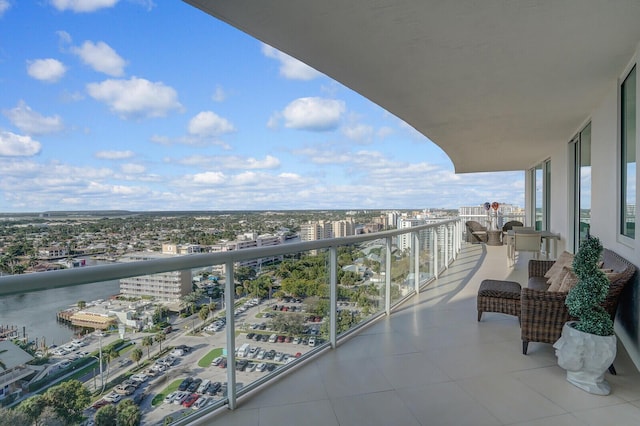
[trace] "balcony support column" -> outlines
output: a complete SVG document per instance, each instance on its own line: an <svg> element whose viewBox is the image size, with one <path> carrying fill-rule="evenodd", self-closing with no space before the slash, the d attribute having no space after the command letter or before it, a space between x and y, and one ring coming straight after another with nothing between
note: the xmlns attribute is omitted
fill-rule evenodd
<svg viewBox="0 0 640 426"><path fill-rule="evenodd" d="M337 341L337 292L337 248L334 246L329 249L330 259L330 325L329 329L330 337L330 343L332 348L335 349Z"/></svg>
<svg viewBox="0 0 640 426"><path fill-rule="evenodd" d="M387 316L390 315L391 305L391 297L390 293L391 285L391 267L392 245L392 238L388 237L386 240L386 247L385 270L385 311Z"/></svg>
<svg viewBox="0 0 640 426"><path fill-rule="evenodd" d="M227 389L228 407L233 411L236 407L236 397L235 352L235 321L234 312L235 308L234 303L235 298L234 279L234 262L228 260L225 265L226 271L225 279L226 323L226 328L227 372Z"/></svg>
<svg viewBox="0 0 640 426"><path fill-rule="evenodd" d="M412 247L414 260L414 289L416 293L416 296L419 295L420 289L420 253L421 249L420 244L419 232L412 233L413 241Z"/></svg>

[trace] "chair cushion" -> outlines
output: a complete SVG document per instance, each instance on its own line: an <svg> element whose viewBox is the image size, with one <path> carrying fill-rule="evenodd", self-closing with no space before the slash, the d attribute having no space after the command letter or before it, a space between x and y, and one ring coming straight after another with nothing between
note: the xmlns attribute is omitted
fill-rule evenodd
<svg viewBox="0 0 640 426"><path fill-rule="evenodd" d="M548 283L552 285L552 279L555 275L560 273L565 265L571 266L574 256L573 254L566 251L562 251L564 252L560 255L556 261L551 267L545 274L544 277L548 279Z"/></svg>
<svg viewBox="0 0 640 426"><path fill-rule="evenodd" d="M573 269L568 266L563 266L560 272L552 276L548 281L550 284L548 291L557 291L555 292L561 291L562 285L567 275L570 273L573 275Z"/></svg>
<svg viewBox="0 0 640 426"><path fill-rule="evenodd" d="M568 292L578 283L578 278L575 274L572 269L565 266L562 271L566 271L559 290L561 292Z"/></svg>

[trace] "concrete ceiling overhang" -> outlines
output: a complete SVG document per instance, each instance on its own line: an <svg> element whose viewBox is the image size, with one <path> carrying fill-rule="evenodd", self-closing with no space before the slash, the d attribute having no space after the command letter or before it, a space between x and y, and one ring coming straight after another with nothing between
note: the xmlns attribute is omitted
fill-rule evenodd
<svg viewBox="0 0 640 426"><path fill-rule="evenodd" d="M456 172L523 170L546 158L560 144L567 143L603 99L604 95L615 88L621 73L632 57L640 39L640 0L407 0L403 1L359 0L183 0L207 13L300 60L364 96L411 125L443 149L453 162Z"/></svg>

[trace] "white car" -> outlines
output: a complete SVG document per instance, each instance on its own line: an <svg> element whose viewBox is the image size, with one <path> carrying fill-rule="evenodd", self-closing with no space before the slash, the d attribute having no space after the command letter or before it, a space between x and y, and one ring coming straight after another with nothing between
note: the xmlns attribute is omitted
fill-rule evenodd
<svg viewBox="0 0 640 426"><path fill-rule="evenodd" d="M110 402L115 403L119 402L122 398L122 396L121 395L114 392L113 392L102 398Z"/></svg>
<svg viewBox="0 0 640 426"><path fill-rule="evenodd" d="M176 357L180 357L184 355L184 351L181 349L174 349L170 354L171 356Z"/></svg>
<svg viewBox="0 0 640 426"><path fill-rule="evenodd" d="M173 400L173 404L180 405L182 404L190 394L189 392L183 391L179 391L177 395L175 396Z"/></svg>
<svg viewBox="0 0 640 426"><path fill-rule="evenodd" d="M200 397L192 406L193 409L198 409L203 407L208 404L211 400L209 397L203 396L204 397Z"/></svg>
<svg viewBox="0 0 640 426"><path fill-rule="evenodd" d="M217 366L222 362L223 358L224 357L218 356L220 357L216 357L211 363L212 366Z"/></svg>
<svg viewBox="0 0 640 426"><path fill-rule="evenodd" d="M141 383L145 381L149 377L145 374L139 373L140 374L135 374L130 377L130 379L136 382Z"/></svg>
<svg viewBox="0 0 640 426"><path fill-rule="evenodd" d="M165 397L164 400L165 403L169 403L173 402L173 401L177 395L178 395L179 391L175 391L173 392L172 392Z"/></svg>
<svg viewBox="0 0 640 426"><path fill-rule="evenodd" d="M310 337L308 342L308 346L313 347L316 345L316 339L313 335L312 337Z"/></svg>
<svg viewBox="0 0 640 426"><path fill-rule="evenodd" d="M262 372L266 370L266 363L258 363L256 366L255 371L258 372Z"/></svg>
<svg viewBox="0 0 640 426"><path fill-rule="evenodd" d="M260 360L264 359L266 354L266 350L262 349L258 352L256 358Z"/></svg>

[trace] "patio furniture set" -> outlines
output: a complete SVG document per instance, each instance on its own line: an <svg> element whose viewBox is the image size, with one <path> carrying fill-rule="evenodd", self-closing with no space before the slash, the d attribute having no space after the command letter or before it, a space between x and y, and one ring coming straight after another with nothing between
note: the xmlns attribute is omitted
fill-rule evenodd
<svg viewBox="0 0 640 426"><path fill-rule="evenodd" d="M554 343L560 338L563 326L567 321L576 320L569 315L565 302L568 292L577 281L571 269L573 255L565 251L560 255L556 261L531 259L528 264L528 278L527 287L522 287L518 282L497 280L485 280L481 283L477 297L478 322L484 312L494 312L517 316L520 323L523 354L527 354L529 342ZM601 268L610 280L609 292L603 306L614 320L620 296L625 287L632 279L636 271L635 265L614 252L605 248L603 252ZM612 365L611 372L615 374Z"/></svg>

